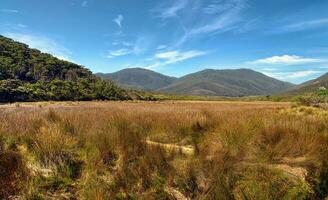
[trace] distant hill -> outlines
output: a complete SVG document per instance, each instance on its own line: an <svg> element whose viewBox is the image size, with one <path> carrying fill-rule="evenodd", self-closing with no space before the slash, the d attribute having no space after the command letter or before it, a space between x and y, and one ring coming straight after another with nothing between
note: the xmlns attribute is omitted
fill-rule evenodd
<svg viewBox="0 0 328 200"><path fill-rule="evenodd" d="M61 100L82 100L105 99L129 99L128 93L110 81L103 80L97 77L90 71L82 66L59 59L49 54L43 53L38 50L29 48L26 44L20 43L0 35L0 102L19 101Z"/></svg>
<svg viewBox="0 0 328 200"><path fill-rule="evenodd" d="M148 70L136 68L138 69L125 69L115 73L109 74L97 74L101 77L111 79L119 84L127 87L150 90L167 93L185 95L216 96L229 96L231 97L257 95L267 95L282 92L294 86L293 84L277 80L255 71L247 69L227 70L216 70L208 69L179 78L173 78Z"/></svg>
<svg viewBox="0 0 328 200"><path fill-rule="evenodd" d="M185 76L179 79L172 84L166 87L160 89L160 91L164 92L181 94L196 95L219 96L233 96L231 97L239 96L262 95L267 95L277 93L285 90L293 86L291 83L283 82L267 76L261 73L248 69L226 70L216 70L208 69Z"/></svg>
<svg viewBox="0 0 328 200"><path fill-rule="evenodd" d="M121 85L125 87L136 89L149 90L154 91L166 86L167 86L173 83L177 78L166 76L162 74L150 70L139 68L127 68L114 73L105 74L101 73L96 74L98 75L98 76L106 79L110 79Z"/></svg>
<svg viewBox="0 0 328 200"><path fill-rule="evenodd" d="M292 88L288 91L285 93L290 94L298 94L311 93L317 91L318 91L319 88L322 87L328 88L328 73L325 74L316 79L308 81L302 84L296 86Z"/></svg>

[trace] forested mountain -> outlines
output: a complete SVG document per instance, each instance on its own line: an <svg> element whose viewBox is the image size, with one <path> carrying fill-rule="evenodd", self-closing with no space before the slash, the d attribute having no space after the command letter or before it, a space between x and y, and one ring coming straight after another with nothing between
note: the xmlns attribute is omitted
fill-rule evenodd
<svg viewBox="0 0 328 200"><path fill-rule="evenodd" d="M148 70L132 69L127 69L111 74L108 76L100 75L103 77L111 79L122 85L134 88L146 88L155 91L167 93L187 95L222 96L228 96L235 97L239 96L262 95L268 95L284 91L293 86L293 84L277 80L255 71L247 69L227 70L216 70L208 69L179 78L168 77ZM153 83L152 87L152 81L148 81L151 74L157 82L164 79L169 81L163 81L161 85ZM147 73L139 73L143 71Z"/></svg>
<svg viewBox="0 0 328 200"><path fill-rule="evenodd" d="M291 90L286 93L291 94L297 94L312 93L318 91L319 88L322 87L328 88L328 73L325 74L316 79L308 81L302 84L296 86L292 88L291 89Z"/></svg>
<svg viewBox="0 0 328 200"><path fill-rule="evenodd" d="M0 35L0 102L17 101L61 100L81 100L104 99L128 99L130 98L126 91L118 87L110 81L103 80L95 76L87 69L79 65L69 62L61 60L49 54L43 53L38 50L29 48L28 45L17 42Z"/></svg>
<svg viewBox="0 0 328 200"><path fill-rule="evenodd" d="M114 81L120 85L130 88L146 90L151 90L153 91L169 85L173 83L176 79L177 78L166 76L164 75L150 70L139 68L127 68L114 73L105 74L101 73L96 74L101 77L106 79L110 79Z"/></svg>

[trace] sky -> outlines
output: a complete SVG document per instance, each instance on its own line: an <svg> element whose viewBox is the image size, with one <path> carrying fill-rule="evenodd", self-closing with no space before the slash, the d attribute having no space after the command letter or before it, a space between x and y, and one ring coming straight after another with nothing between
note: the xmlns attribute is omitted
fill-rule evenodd
<svg viewBox="0 0 328 200"><path fill-rule="evenodd" d="M178 77L205 69L226 69L249 68L278 79L295 83L300 83L318 77L328 71L328 0L322 0L0 0L0 35L2 35L27 44L31 47L53 55L59 58L80 64L95 72L111 73L126 68L141 67L172 76Z"/></svg>

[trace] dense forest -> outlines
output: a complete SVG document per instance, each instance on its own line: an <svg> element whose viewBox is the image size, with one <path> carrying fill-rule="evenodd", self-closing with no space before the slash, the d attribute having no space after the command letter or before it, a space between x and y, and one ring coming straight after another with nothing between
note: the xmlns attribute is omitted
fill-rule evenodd
<svg viewBox="0 0 328 200"><path fill-rule="evenodd" d="M131 98L127 91L122 89L109 80L104 80L93 75L92 72L82 66L59 59L49 54L43 53L38 50L29 48L29 46L12 40L0 35L0 102L29 101L39 101L56 100L56 101L69 100L126 100Z"/></svg>

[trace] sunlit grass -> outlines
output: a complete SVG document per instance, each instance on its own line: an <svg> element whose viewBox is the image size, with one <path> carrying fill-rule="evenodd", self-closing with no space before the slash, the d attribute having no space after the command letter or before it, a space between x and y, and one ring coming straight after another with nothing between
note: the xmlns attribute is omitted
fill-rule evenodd
<svg viewBox="0 0 328 200"><path fill-rule="evenodd" d="M253 102L170 102L74 102L25 104L2 106L0 118L0 169L7 174L0 177L0 198L6 198L17 195L23 198L46 199L53 198L62 199L75 197L79 199L175 199L177 194L192 199L318 199L328 196L327 180L328 158L328 121L326 111L318 108L306 107L293 107L287 103ZM8 159L17 161L8 163Z"/></svg>

